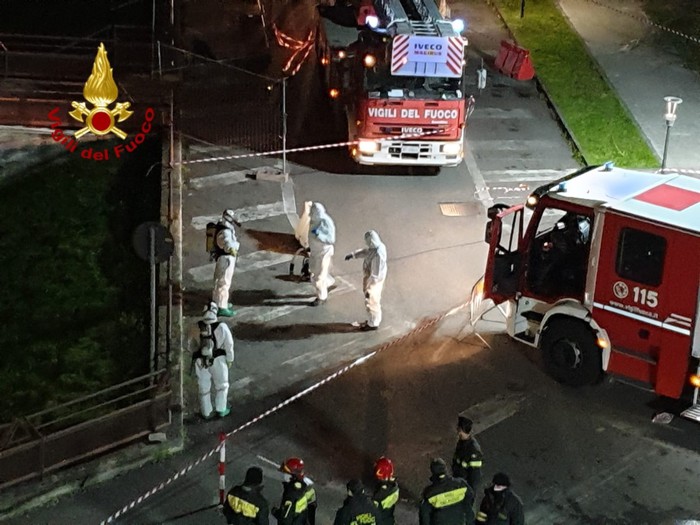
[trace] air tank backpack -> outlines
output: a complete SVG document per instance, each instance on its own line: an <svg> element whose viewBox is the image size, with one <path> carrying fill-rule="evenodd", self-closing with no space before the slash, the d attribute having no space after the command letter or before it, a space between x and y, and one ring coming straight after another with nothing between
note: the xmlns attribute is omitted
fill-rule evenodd
<svg viewBox="0 0 700 525"><path fill-rule="evenodd" d="M206 250L212 257L216 249L216 236L217 232L216 223L212 222L208 222L206 226Z"/></svg>
<svg viewBox="0 0 700 525"><path fill-rule="evenodd" d="M210 260L215 260L222 255L226 255L226 253L223 249L219 247L216 241L218 234L223 230L227 229L228 227L221 223L208 222L206 228L206 249L210 256Z"/></svg>
<svg viewBox="0 0 700 525"><path fill-rule="evenodd" d="M215 331L219 324L220 323L214 323L208 324L202 321L198 321L199 335L199 348L193 355L193 364L200 357L205 368L211 367L215 358L221 355L225 355L225 350L219 350L215 336Z"/></svg>

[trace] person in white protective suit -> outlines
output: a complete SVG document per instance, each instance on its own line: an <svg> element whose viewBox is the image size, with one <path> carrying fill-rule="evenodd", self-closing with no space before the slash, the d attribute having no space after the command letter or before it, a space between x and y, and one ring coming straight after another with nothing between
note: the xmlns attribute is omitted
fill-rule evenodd
<svg viewBox="0 0 700 525"><path fill-rule="evenodd" d="M359 326L364 330L376 330L382 322L381 297L387 273L387 254L386 247L376 231L370 230L365 233L364 237L367 247L353 251L345 257L345 261L355 258L363 258L363 289L365 300L365 305L370 319Z"/></svg>
<svg viewBox="0 0 700 525"><path fill-rule="evenodd" d="M317 297L310 305L315 306L322 304L327 300L329 288L334 285L335 280L330 274L336 236L335 224L321 203L314 202L311 207L309 229L310 264L311 280L316 289Z"/></svg>
<svg viewBox="0 0 700 525"><path fill-rule="evenodd" d="M213 256L216 261L214 275L214 287L212 299L218 305L218 316L232 317L235 313L232 309L233 305L229 303L229 295L240 244L236 237L234 226L234 212L230 209L225 209L221 219L216 226L215 243Z"/></svg>
<svg viewBox="0 0 700 525"><path fill-rule="evenodd" d="M217 321L217 308L215 303L211 302L198 324L199 332L199 339L195 342L196 349L193 353L193 363L198 383L201 416L205 419L210 419L215 411L219 417L223 417L231 413L227 401L229 386L229 370L234 360L234 343L231 331L227 324ZM212 407L211 392L213 386L214 392L214 406Z"/></svg>

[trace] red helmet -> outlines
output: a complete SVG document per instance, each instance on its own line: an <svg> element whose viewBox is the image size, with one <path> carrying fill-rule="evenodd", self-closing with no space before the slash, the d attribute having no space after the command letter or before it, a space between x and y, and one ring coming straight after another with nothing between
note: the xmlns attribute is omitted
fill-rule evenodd
<svg viewBox="0 0 700 525"><path fill-rule="evenodd" d="M304 477L304 463L302 459L296 457L292 457L285 460L281 466L280 471L299 477Z"/></svg>
<svg viewBox="0 0 700 525"><path fill-rule="evenodd" d="M386 457L382 456L375 463L374 470L374 474L376 479L381 481L385 481L393 479L394 475L394 469L392 461Z"/></svg>

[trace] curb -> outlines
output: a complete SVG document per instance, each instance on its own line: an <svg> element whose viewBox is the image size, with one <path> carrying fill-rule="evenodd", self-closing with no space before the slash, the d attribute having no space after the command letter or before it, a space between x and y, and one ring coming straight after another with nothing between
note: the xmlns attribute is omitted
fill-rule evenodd
<svg viewBox="0 0 700 525"><path fill-rule="evenodd" d="M642 129L639 123L625 101L621 97L617 96L616 98L627 113L630 121L633 122L639 133L652 154L660 164L661 160L649 138ZM581 38L585 49L588 54L598 73L606 82L613 92L617 93L606 71L601 67L599 63L591 53L585 41ZM561 7L561 3L557 0L556 6L574 33L578 34L570 19Z"/></svg>

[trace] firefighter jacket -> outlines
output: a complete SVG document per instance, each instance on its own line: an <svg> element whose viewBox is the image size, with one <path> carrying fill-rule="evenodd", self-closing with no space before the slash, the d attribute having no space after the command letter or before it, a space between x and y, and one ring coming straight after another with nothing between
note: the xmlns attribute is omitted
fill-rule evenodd
<svg viewBox="0 0 700 525"><path fill-rule="evenodd" d="M229 492L223 506L223 512L229 525L269 525L269 504L262 494L262 486L254 487L246 485L239 485L233 487Z"/></svg>
<svg viewBox="0 0 700 525"><path fill-rule="evenodd" d="M377 506L378 514L377 525L395 525L394 511L399 498L399 488L396 481L392 480L388 481L382 481L377 484L372 498Z"/></svg>
<svg viewBox="0 0 700 525"><path fill-rule="evenodd" d="M509 489L497 492L493 490L493 486L484 490L484 495L476 519L478 525L484 524L491 525L524 525L524 513L522 501L516 494Z"/></svg>
<svg viewBox="0 0 700 525"><path fill-rule="evenodd" d="M456 447L452 461L452 473L454 477L458 477L466 480L470 487L476 492L481 479L481 470L483 457L480 445L475 438L471 437L470 438L458 441Z"/></svg>
<svg viewBox="0 0 700 525"><path fill-rule="evenodd" d="M315 525L315 520L317 504L315 490L312 486L307 485L303 480L294 478L283 484L283 492L280 507L273 510L273 516L277 519L277 523L281 525Z"/></svg>
<svg viewBox="0 0 700 525"><path fill-rule="evenodd" d="M444 474L431 477L431 484L424 489L419 509L419 525L474 525L474 515L472 507L474 502L474 493L466 481L461 478L455 478Z"/></svg>
<svg viewBox="0 0 700 525"><path fill-rule="evenodd" d="M367 494L359 494L357 495L349 496L344 500L343 505L336 513L333 525L376 525L379 523L378 518L378 510L376 506Z"/></svg>

